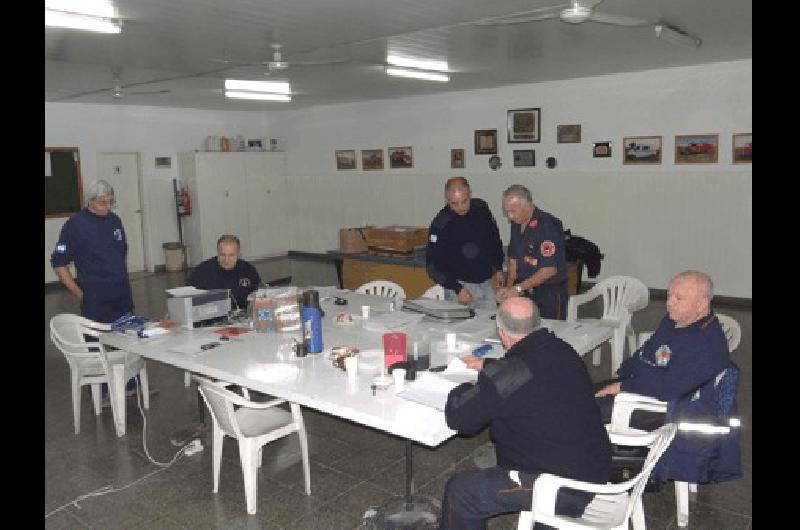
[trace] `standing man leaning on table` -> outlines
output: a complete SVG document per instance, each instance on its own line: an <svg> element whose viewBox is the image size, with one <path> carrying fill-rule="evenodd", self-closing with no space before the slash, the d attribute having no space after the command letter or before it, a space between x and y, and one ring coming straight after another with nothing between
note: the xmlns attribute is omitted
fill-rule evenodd
<svg viewBox="0 0 800 530"><path fill-rule="evenodd" d="M608 481L611 469L611 445L593 394L593 386L583 360L572 347L541 326L541 320L533 302L524 297L514 297L503 302L497 313L498 332L507 352L503 358L485 360L471 356L461 358L468 366L479 371L477 383L464 383L454 388L448 396L444 414L448 427L466 435L475 435L488 425L497 456L497 467L461 472L453 476L445 486L439 529L486 529L486 518L501 514L530 510L534 480L542 473L551 473L562 477L602 484ZM580 516L594 495L563 488L557 494L556 514Z"/></svg>
<svg viewBox="0 0 800 530"><path fill-rule="evenodd" d="M492 310L496 309L495 296L491 281L494 276L498 285L502 285L503 248L496 222L486 202L482 199L472 198L469 182L464 177L453 177L445 184L445 198L447 205L440 210L430 225L426 256L427 272L430 278L445 289L445 300L455 300L464 305Z"/></svg>
<svg viewBox="0 0 800 530"><path fill-rule="evenodd" d="M524 186L515 184L504 191L502 203L504 213L511 223L507 287L497 291L498 302L508 297L525 296L535 301L542 318L566 320L568 298L566 257L562 222L554 216L536 207L532 200L531 192Z"/></svg>

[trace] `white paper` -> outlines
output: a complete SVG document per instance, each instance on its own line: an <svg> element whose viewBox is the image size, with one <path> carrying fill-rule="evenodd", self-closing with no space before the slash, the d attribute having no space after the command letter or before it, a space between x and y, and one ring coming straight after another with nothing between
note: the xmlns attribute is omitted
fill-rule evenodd
<svg viewBox="0 0 800 530"><path fill-rule="evenodd" d="M209 291L205 290L199 289L193 286L184 286L165 290L167 293L173 296L178 297L183 297L187 296L207 293Z"/></svg>
<svg viewBox="0 0 800 530"><path fill-rule="evenodd" d="M403 391L397 394L400 397L412 401L443 411L447 401L447 397L450 391L459 384L438 374L430 372L419 373L416 380L408 383Z"/></svg>

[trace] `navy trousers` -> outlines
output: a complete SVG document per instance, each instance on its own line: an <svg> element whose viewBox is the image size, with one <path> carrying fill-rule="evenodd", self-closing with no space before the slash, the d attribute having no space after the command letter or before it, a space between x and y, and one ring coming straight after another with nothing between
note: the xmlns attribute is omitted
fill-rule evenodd
<svg viewBox="0 0 800 530"><path fill-rule="evenodd" d="M440 519L440 530L485 530L487 526L487 519L497 515L530 510L532 501L532 486L538 474L519 473L520 485L510 479L508 470L498 467L457 473L449 479L445 487L442 503L442 511ZM580 516L592 498L593 494L562 488L557 495L556 514ZM548 526L537 523L536 528L551 528Z"/></svg>

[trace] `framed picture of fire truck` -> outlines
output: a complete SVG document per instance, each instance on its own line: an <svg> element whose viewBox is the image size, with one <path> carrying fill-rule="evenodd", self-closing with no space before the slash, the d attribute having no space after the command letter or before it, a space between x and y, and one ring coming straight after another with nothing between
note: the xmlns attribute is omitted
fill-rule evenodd
<svg viewBox="0 0 800 530"><path fill-rule="evenodd" d="M675 135L675 164L714 163L718 163L719 138L719 134L695 134L691 135Z"/></svg>
<svg viewBox="0 0 800 530"><path fill-rule="evenodd" d="M752 133L737 133L733 135L733 164L748 163L752 163Z"/></svg>
<svg viewBox="0 0 800 530"><path fill-rule="evenodd" d="M623 164L661 164L662 154L662 136L638 136L634 137L623 137Z"/></svg>

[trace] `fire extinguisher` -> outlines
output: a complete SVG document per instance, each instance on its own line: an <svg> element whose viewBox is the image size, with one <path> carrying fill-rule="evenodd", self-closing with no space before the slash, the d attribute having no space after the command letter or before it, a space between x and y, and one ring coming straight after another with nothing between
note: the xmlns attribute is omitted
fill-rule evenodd
<svg viewBox="0 0 800 530"><path fill-rule="evenodd" d="M188 189L184 187L179 191L178 198L178 213L182 215L191 215L191 201Z"/></svg>

